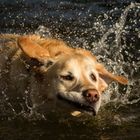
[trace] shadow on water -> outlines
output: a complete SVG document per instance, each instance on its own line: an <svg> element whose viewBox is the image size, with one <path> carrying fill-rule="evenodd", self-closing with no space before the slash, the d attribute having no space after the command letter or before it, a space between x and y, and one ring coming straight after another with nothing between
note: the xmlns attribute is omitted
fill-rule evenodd
<svg viewBox="0 0 140 140"><path fill-rule="evenodd" d="M23 140L21 139L34 140L57 139L62 140L66 139L68 140L72 139L91 140L136 140L140 139L140 81L140 41L139 43L140 33L139 27L140 19L140 3L137 1L125 1L117 0L112 2L108 1L76 0L77 1L69 0L49 0L21 1L11 0L13 1L0 0L0 33L16 33L20 34L27 33L35 33L44 36L59 38L64 40L74 47L81 47L92 51L98 58L102 62L106 65L108 69L115 72L126 76L129 80L129 84L126 86L121 86L115 83L112 83L109 88L103 96L104 97L103 104L99 113L96 117L84 115L78 117L74 117L67 114L52 112L44 119L36 113L31 119L29 112L32 109L28 107L25 98L19 97L16 102L10 97L8 97L6 91L0 91L0 138L2 140Z"/></svg>

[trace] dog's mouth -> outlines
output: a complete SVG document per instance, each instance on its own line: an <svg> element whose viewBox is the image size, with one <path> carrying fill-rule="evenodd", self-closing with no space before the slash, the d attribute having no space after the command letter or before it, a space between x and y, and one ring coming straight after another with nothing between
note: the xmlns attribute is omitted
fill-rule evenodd
<svg viewBox="0 0 140 140"><path fill-rule="evenodd" d="M82 104L78 102L75 102L71 100L69 100L65 98L58 94L57 93L57 97L59 100L63 100L62 101L67 103L72 106L73 106L78 109L79 109L79 111L85 112L91 115L95 116L97 113L94 107L89 105Z"/></svg>

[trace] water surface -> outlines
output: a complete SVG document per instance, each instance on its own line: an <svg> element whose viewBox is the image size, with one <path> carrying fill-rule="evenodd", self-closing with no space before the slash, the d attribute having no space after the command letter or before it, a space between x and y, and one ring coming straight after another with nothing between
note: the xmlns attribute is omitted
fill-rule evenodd
<svg viewBox="0 0 140 140"><path fill-rule="evenodd" d="M40 116L36 115L32 118L29 117L28 112L22 110L20 111L9 103L7 95L4 91L0 91L1 95L0 104L0 140L20 140L24 139L31 140L46 140L57 139L62 140L69 139L78 140L76 139L85 140L136 140L140 139L140 63L140 31L139 27L140 23L140 3L137 1L119 1L109 2L83 1L62 0L34 1L8 1L4 0L0 2L0 33L16 33L21 34L34 33L48 37L61 38L74 47L81 47L92 51L102 63L104 63L108 69L122 75L126 76L129 80L129 84L126 86L119 85L115 83L112 83L104 95L105 96L103 104L97 116L95 117L84 115L80 117L74 117L68 114L62 114L55 112L49 115L44 119Z"/></svg>

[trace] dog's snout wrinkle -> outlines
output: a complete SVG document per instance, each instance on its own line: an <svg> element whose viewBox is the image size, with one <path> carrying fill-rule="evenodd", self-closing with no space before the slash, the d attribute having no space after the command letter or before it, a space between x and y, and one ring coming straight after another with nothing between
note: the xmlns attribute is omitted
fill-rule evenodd
<svg viewBox="0 0 140 140"><path fill-rule="evenodd" d="M99 99L99 94L97 90L95 89L87 89L89 90L84 90L83 93L83 95L88 102L90 103L94 103L98 101Z"/></svg>

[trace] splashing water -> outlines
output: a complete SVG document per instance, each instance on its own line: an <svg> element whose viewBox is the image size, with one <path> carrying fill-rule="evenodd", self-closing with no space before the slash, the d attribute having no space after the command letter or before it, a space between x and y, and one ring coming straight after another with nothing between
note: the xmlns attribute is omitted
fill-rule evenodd
<svg viewBox="0 0 140 140"><path fill-rule="evenodd" d="M137 97L132 100L128 100L133 96L134 96L133 91L133 89L135 86L137 91L139 86L140 81L139 78L135 79L134 78L135 73L139 74L138 71L139 71L140 63L139 64L140 57L138 57L134 58L133 54L130 54L129 49L130 48L135 49L136 46L132 44L128 45L127 44L128 39L127 36L131 36L136 35L136 38L133 38L134 41L137 42L139 38L140 31L138 26L139 22L139 17L138 19L140 8L140 4L138 3L131 3L131 4L124 8L120 17L114 22L113 22L109 20L113 20L112 14L120 10L116 8L108 12L103 14L103 18L102 19L100 14L99 16L93 24L92 28L89 29L92 30L93 28L96 30L95 35L96 37L96 32L100 32L101 36L89 45L88 41L77 35L76 40L72 41L68 37L67 41L73 46L78 47L77 42L80 41L82 42L82 47L91 50L98 58L102 63L103 61L105 65L108 66L108 69L117 73L119 73L129 78L129 83L128 85L123 87L123 88L120 92L119 88L120 88L118 84L114 83L110 86L109 90L106 92L105 97L107 93L108 95L106 101L105 100L106 103L111 102L120 102L123 104L131 104L139 102L140 98L139 99L140 95L139 92L136 92L135 97ZM49 28L43 26L39 26L38 30L36 30L36 33L44 36L51 37L52 37L51 31L49 31ZM56 34L55 36L58 38L66 38L62 35ZM140 47L138 51L137 57L138 56L140 56ZM112 24L106 24L106 22L110 22ZM129 61L129 57L133 59ZM128 17L130 23L128 23ZM112 95L113 93L113 99L112 97L111 99ZM135 14L134 18L133 14ZM89 31L84 31L87 32ZM129 68L134 68L132 69Z"/></svg>
<svg viewBox="0 0 140 140"><path fill-rule="evenodd" d="M133 58L132 54L129 54L129 49L128 47L135 49L136 46L132 44L128 45L127 44L127 36L133 36L133 34L137 35L137 38L134 38L134 41L138 41L140 31L138 26L139 22L139 18L135 19L129 15L130 12L134 12L134 8L136 11L135 15L139 16L138 11L139 13L140 8L140 4L138 3L132 3L124 9L123 12L116 22L106 31L104 31L103 35L98 42L93 42L93 46L92 51L99 55L98 58L106 64L106 65L110 67L110 69L116 72L126 76L129 80L129 83L127 87L123 87L122 91L119 90L119 86L117 84L113 83L110 88L107 92L108 96L110 96L107 100L118 102L121 102L121 104L134 104L139 102L140 100L140 93L134 90L139 90L140 81L139 77L136 79L134 79L134 73L137 73L137 77L139 75L138 70L139 72L140 64L140 48L137 48L139 49L134 51L138 51L137 58L134 59L136 60L126 60L125 56L126 57L129 57ZM98 21L102 27L101 29L104 28L106 29L103 24L103 21ZM115 94L113 93L117 94L112 99L110 93ZM128 16L129 16L131 24L127 23ZM136 32L131 35L132 31L131 30L135 31ZM124 92L123 96L120 92ZM132 27L132 22L134 22L134 24ZM133 95L133 99L131 101L131 99ZM108 17L108 15L103 15ZM124 41L122 44L122 40ZM96 21L95 24L97 23ZM114 93L111 92L113 91Z"/></svg>

